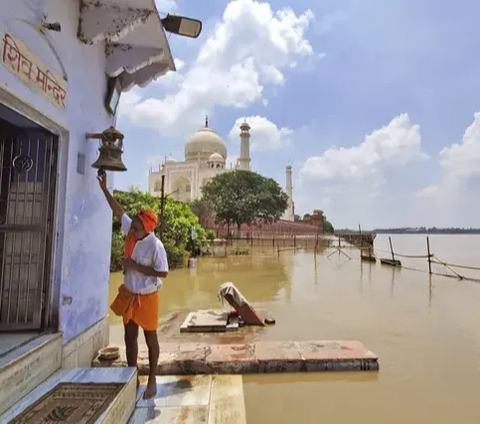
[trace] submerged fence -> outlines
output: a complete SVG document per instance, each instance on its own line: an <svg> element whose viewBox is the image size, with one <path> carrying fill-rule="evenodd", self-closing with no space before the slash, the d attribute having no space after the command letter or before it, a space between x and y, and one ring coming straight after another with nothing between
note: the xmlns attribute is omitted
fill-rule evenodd
<svg viewBox="0 0 480 424"><path fill-rule="evenodd" d="M434 252L434 246L431 246L430 237L426 236L425 253L416 254L400 253L394 250L392 238L388 236L389 250L384 250L371 246L353 245L345 241L341 236L297 235L293 236L287 236L248 238L232 238L229 243L234 246L253 246L262 247L278 256L285 251L305 249L312 249L315 256L323 254L327 249L335 249L328 253L327 258L331 257L335 252L349 259L357 259L350 249L359 250L360 254L359 260L374 263L378 261L383 265L423 272L427 272L431 275L437 275L466 280L480 282L480 266L466 265L447 261L437 256ZM412 260L424 265L424 270L413 264ZM475 275L467 275L466 271L473 271Z"/></svg>
<svg viewBox="0 0 480 424"><path fill-rule="evenodd" d="M267 253L279 256L286 251L307 249L312 250L315 256L327 253L327 259L337 252L350 260L358 260L374 263L378 261L383 265L423 272L427 272L431 275L437 275L472 281L480 282L480 266L465 265L447 261L437 256L434 252L434 246L431 246L430 237L426 236L425 253L416 254L400 253L394 250L392 238L388 236L389 250L384 250L370 245L366 246L361 244L354 245L340 235L323 235L319 234L293 235L274 235L269 236L247 237L230 237L227 242L232 254L235 254L231 248L240 247L260 247ZM419 261L416 263L424 265L424 270L412 265L413 261ZM361 253L357 258L350 250L357 250ZM466 275L466 271L473 271L476 275ZM225 256L231 254L225 251ZM331 253L328 249L334 249Z"/></svg>
<svg viewBox="0 0 480 424"><path fill-rule="evenodd" d="M448 262L438 257L432 250L429 236L426 237L426 249L425 254L419 254L415 255L403 253L399 253L394 250L391 236L388 237L390 251L374 248L374 252L370 249L361 249L361 259L364 260L376 261L375 253L387 254L391 257L385 258L380 258L380 262L384 265L388 265L396 267L400 267L417 271L423 271L422 269L414 268L409 266L405 266L400 259L423 260L426 264L429 275L438 275L456 278L460 280L480 281L480 270L480 266L465 265ZM479 275L478 277L468 276L463 273L464 270L477 271ZM438 272L435 266L441 267L440 269L451 271L451 275L445 272ZM364 254L366 250L368 254Z"/></svg>

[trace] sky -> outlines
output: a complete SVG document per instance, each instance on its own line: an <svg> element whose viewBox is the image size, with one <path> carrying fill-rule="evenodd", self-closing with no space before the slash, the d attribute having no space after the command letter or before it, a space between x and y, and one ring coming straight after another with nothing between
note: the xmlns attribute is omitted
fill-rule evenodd
<svg viewBox="0 0 480 424"><path fill-rule="evenodd" d="M124 161L129 171L115 175L115 187L124 189L131 185L139 185L146 190L149 165L158 166L167 155L183 161L183 147L189 136L204 125L205 115L209 115L209 126L227 142L229 161L234 163L239 153L238 123L246 118L251 127L252 169L285 185L285 165L292 165L295 212L300 215L321 209L336 228L371 228L432 226L443 227L480 227L480 29L478 22L480 3L474 0L321 0L278 1L234 0L230 1L156 0L160 14L175 13L203 20L203 32L196 40L169 35L170 45L177 69L143 88L135 88L122 95L117 126L125 134Z"/></svg>

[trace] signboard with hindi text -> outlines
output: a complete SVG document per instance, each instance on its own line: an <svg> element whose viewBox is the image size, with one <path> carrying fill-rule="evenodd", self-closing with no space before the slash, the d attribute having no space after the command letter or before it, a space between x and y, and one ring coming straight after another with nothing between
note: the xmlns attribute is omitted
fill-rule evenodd
<svg viewBox="0 0 480 424"><path fill-rule="evenodd" d="M2 41L2 63L4 67L18 78L25 84L32 89L36 91L46 98L57 108L63 110L66 108L66 100L68 88L68 84L66 80L48 68L41 59L31 52L23 42L7 32L5 32Z"/></svg>

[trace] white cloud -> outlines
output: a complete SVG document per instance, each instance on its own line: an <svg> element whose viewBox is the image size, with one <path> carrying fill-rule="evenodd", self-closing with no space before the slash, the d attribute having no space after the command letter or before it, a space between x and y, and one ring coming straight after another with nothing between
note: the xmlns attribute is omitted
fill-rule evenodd
<svg viewBox="0 0 480 424"><path fill-rule="evenodd" d="M184 75L181 71L185 68L186 63L182 60L178 58L174 58L175 68L176 66L176 72L170 71L166 73L166 74L154 81L154 84L164 87L177 87L181 83L182 83L184 79Z"/></svg>
<svg viewBox="0 0 480 424"><path fill-rule="evenodd" d="M415 193L415 197L426 198L446 201L454 199L458 200L459 193L469 189L466 182L470 177L480 176L480 112L474 113L474 120L472 124L467 127L460 143L453 143L449 146L443 148L439 153L442 172L442 180L436 185L427 186Z"/></svg>
<svg viewBox="0 0 480 424"><path fill-rule="evenodd" d="M386 167L404 165L413 160L429 158L421 149L421 137L419 125L411 123L409 115L405 113L396 117L387 125L365 136L363 142L352 147L338 147L332 146L321 155L308 158L300 172L301 177L308 180L337 183L355 181L360 181L371 176L381 178L382 172ZM377 178L376 184L380 183Z"/></svg>
<svg viewBox="0 0 480 424"><path fill-rule="evenodd" d="M474 113L474 122L466 129L461 143L455 143L448 147L443 148L440 153L440 162L447 177L467 178L476 175L480 175L480 112Z"/></svg>
<svg viewBox="0 0 480 424"><path fill-rule="evenodd" d="M282 85L286 79L283 70L290 67L293 62L299 63L302 57L313 56L313 49L304 35L314 15L310 10L298 15L289 7L273 12L270 5L253 0L233 0L227 5L222 18L201 48L196 59L178 82L178 90L162 99L148 98L138 102L127 113L121 112L124 117L139 125L154 128L166 135L185 135L198 127L199 119L210 112L217 106L225 106L243 108L255 102L266 102L263 93L265 85Z"/></svg>
<svg viewBox="0 0 480 424"><path fill-rule="evenodd" d="M416 197L425 198L431 198L436 196L439 192L439 187L436 185L430 185L432 186L427 186L423 188L417 192L415 194Z"/></svg>
<svg viewBox="0 0 480 424"><path fill-rule="evenodd" d="M177 8L177 4L175 0L155 0L156 5L158 10L161 15L169 13L175 11Z"/></svg>
<svg viewBox="0 0 480 424"><path fill-rule="evenodd" d="M292 145L292 139L294 131L286 127L278 128L277 125L267 119L267 118L259 116L250 116L238 118L232 127L229 133L229 139L235 143L240 143L240 125L246 119L251 128L250 132L251 136L250 141L251 151L270 151L283 149Z"/></svg>

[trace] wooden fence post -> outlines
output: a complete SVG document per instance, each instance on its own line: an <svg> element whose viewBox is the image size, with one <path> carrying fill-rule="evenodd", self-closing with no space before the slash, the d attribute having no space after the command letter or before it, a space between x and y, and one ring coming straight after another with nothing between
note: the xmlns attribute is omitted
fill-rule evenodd
<svg viewBox="0 0 480 424"><path fill-rule="evenodd" d="M432 275L431 264L431 256L430 249L429 236L427 236L426 239L427 243L427 247L428 263L429 275Z"/></svg>
<svg viewBox="0 0 480 424"><path fill-rule="evenodd" d="M390 248L392 259L392 261L395 261L395 259L392 243L390 235L389 238L389 242Z"/></svg>
<svg viewBox="0 0 480 424"><path fill-rule="evenodd" d="M359 223L358 225L359 231L360 243L360 247L361 257L363 254L363 238L361 230L361 227Z"/></svg>

